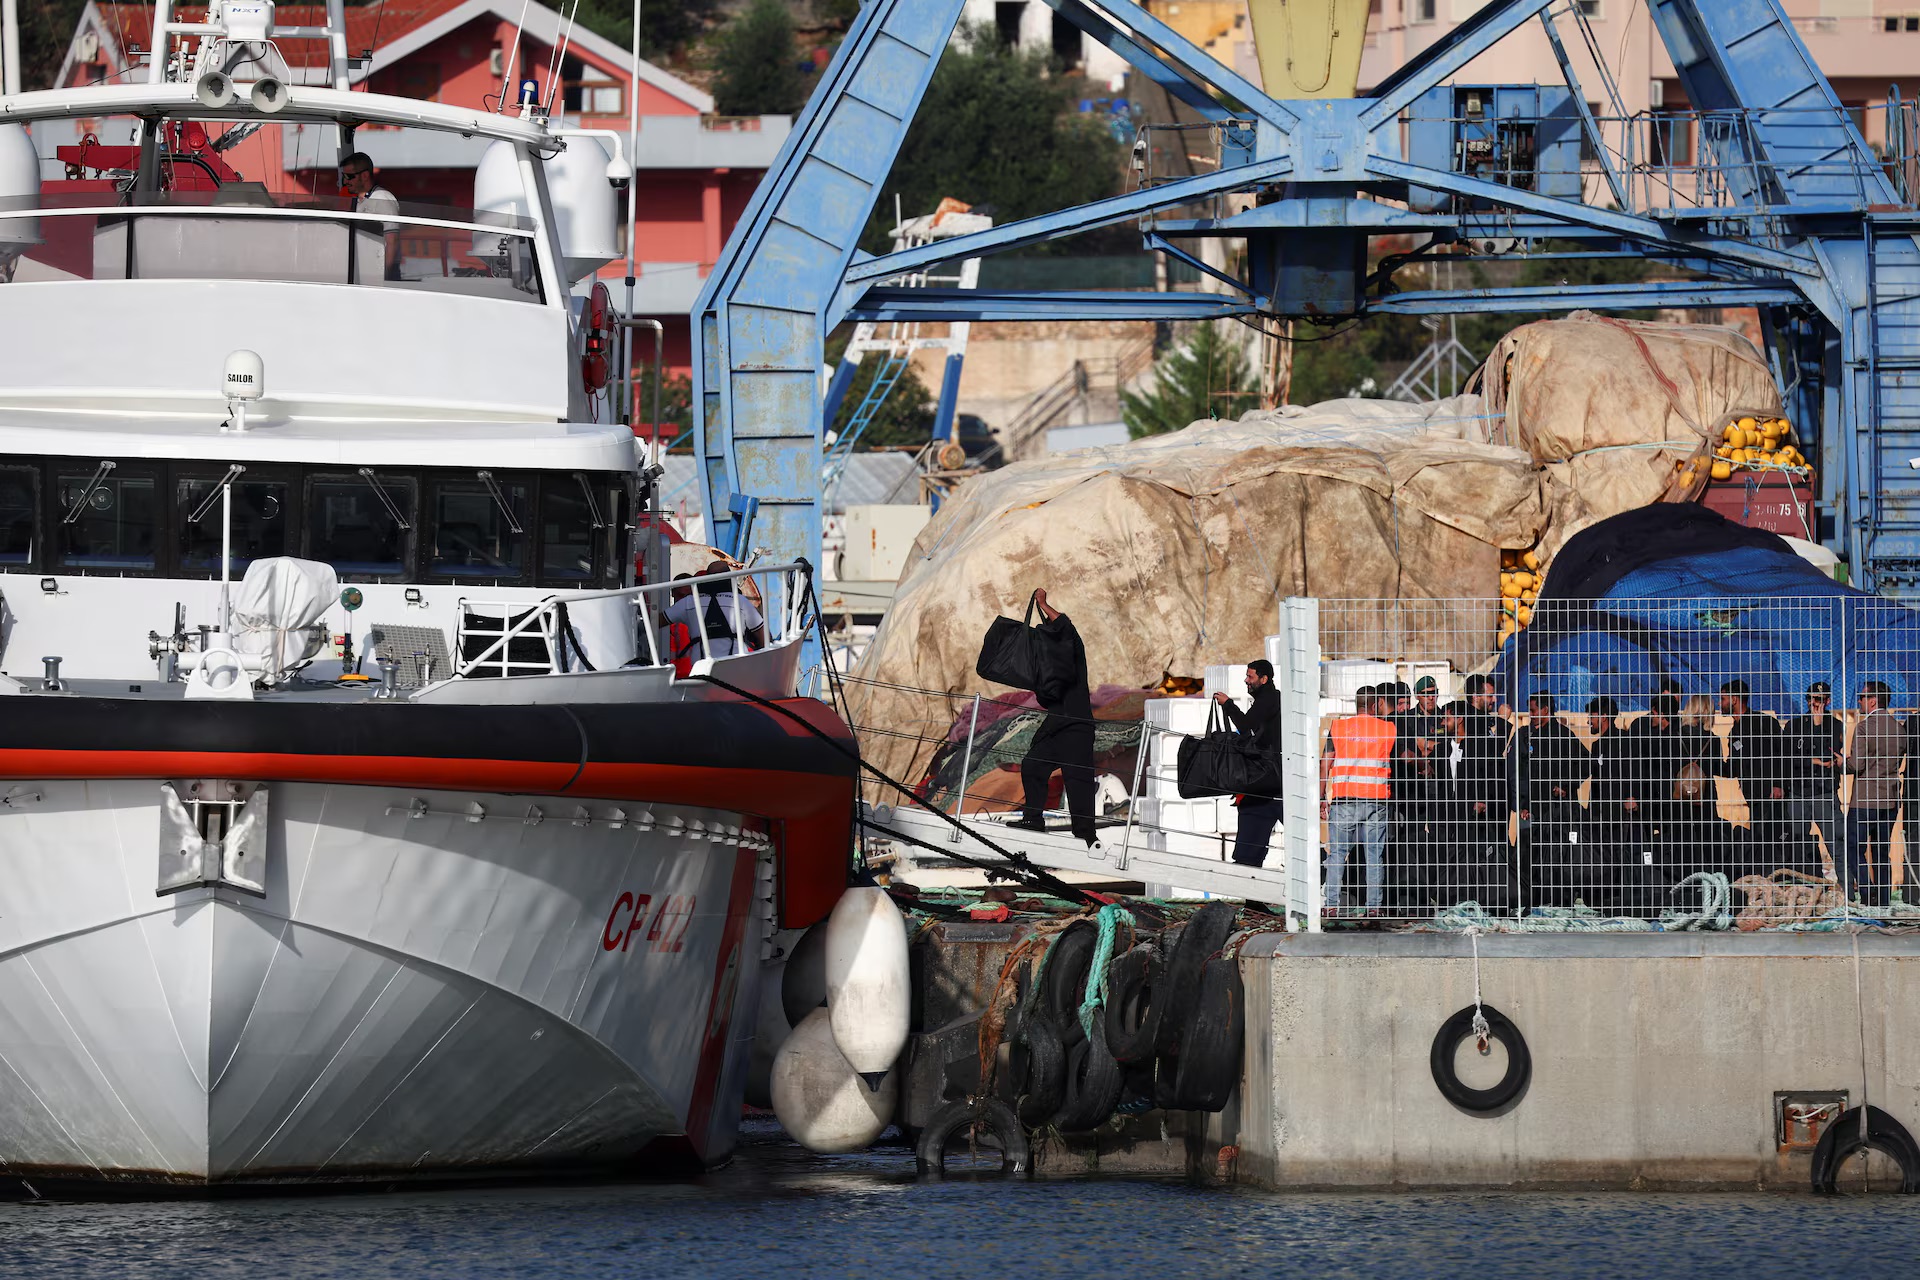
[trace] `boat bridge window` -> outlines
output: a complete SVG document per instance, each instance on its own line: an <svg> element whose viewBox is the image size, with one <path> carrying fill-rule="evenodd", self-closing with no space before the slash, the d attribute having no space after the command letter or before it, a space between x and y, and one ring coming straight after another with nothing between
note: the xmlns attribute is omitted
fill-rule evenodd
<svg viewBox="0 0 1920 1280"><path fill-rule="evenodd" d="M233 574L240 577L255 558L287 555L327 562L344 581L587 588L620 586L630 575L632 476L618 472L314 466L251 463L231 481ZM223 517L218 489L228 470L205 462L71 458L43 460L0 457L0 571L84 575L218 578Z"/></svg>
<svg viewBox="0 0 1920 1280"><path fill-rule="evenodd" d="M238 577L255 558L289 555L290 484L288 480L255 476L256 469L252 468L231 483L232 573ZM178 539L176 565L183 574L218 576L223 528L223 504L216 492L222 475L198 477L176 474L174 525Z"/></svg>
<svg viewBox="0 0 1920 1280"><path fill-rule="evenodd" d="M346 580L368 580L407 576L411 567L416 489L413 479L378 473L369 468L357 475L316 475L307 482L307 555L327 562Z"/></svg>
<svg viewBox="0 0 1920 1280"><path fill-rule="evenodd" d="M0 567L31 566L36 546L36 524L39 476L36 468L3 465L0 469Z"/></svg>
<svg viewBox="0 0 1920 1280"><path fill-rule="evenodd" d="M54 568L102 572L152 571L158 566L159 469L132 464L77 464L55 468L54 491L58 496L54 530L57 541Z"/></svg>
<svg viewBox="0 0 1920 1280"><path fill-rule="evenodd" d="M519 578L525 570L528 538L525 525L531 511L526 484L503 483L484 470L471 479L441 480L432 485L431 511L434 530L432 557L427 571L434 576L488 579Z"/></svg>

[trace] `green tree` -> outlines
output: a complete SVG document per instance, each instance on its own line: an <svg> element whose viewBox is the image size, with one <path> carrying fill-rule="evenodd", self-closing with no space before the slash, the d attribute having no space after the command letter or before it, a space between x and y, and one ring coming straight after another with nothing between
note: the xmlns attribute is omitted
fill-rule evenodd
<svg viewBox="0 0 1920 1280"><path fill-rule="evenodd" d="M692 390L690 376L668 374L660 379L659 420L671 428L666 438L670 441L690 429L692 420L691 410ZM654 410L654 380L652 367L641 368L636 384L635 420L642 423L650 421ZM692 449L691 437L681 442L681 448Z"/></svg>
<svg viewBox="0 0 1920 1280"><path fill-rule="evenodd" d="M1258 403L1257 382L1243 342L1223 334L1216 323L1202 323L1182 346L1162 357L1155 366L1153 386L1143 394L1122 391L1122 413L1132 439L1181 430L1195 421L1208 418L1235 419Z"/></svg>
<svg viewBox="0 0 1920 1280"><path fill-rule="evenodd" d="M18 7L21 41L21 79L23 90L30 91L51 88L76 30L85 0L20 0Z"/></svg>
<svg viewBox="0 0 1920 1280"><path fill-rule="evenodd" d="M795 42L792 18L781 0L754 0L754 4L732 21L719 38L715 66L717 74L713 88L716 110L721 115L750 115L794 113L805 103L810 80L799 68L800 56Z"/></svg>
<svg viewBox="0 0 1920 1280"><path fill-rule="evenodd" d="M975 27L964 32L944 51L865 233L862 246L875 253L890 250L896 195L907 217L931 212L940 200L950 196L976 206L990 206L997 222L1007 222L1107 197L1119 191L1125 149L1101 123L1080 115L1075 104L1088 93L1085 80L1051 73L1046 53L1003 47L991 27Z"/></svg>

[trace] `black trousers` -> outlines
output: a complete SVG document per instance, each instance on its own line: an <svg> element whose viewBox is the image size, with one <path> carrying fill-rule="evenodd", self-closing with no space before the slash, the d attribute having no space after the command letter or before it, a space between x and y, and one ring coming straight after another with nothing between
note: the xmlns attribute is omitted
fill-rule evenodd
<svg viewBox="0 0 1920 1280"><path fill-rule="evenodd" d="M1237 830L1232 859L1236 864L1257 868L1262 866L1269 852L1269 843L1273 829L1283 816L1283 802L1277 798L1247 796L1238 805Z"/></svg>
<svg viewBox="0 0 1920 1280"><path fill-rule="evenodd" d="M1073 834L1091 843L1095 838L1095 800L1094 741L1091 726L1067 720L1061 729L1054 729L1055 718L1050 714L1035 736L1028 755L1022 760L1023 818L1032 824L1042 821L1047 805L1049 780L1054 772L1060 771Z"/></svg>

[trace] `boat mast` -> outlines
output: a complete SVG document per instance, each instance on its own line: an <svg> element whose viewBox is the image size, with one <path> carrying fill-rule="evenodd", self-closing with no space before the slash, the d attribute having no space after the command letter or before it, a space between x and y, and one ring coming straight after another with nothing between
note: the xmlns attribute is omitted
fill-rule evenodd
<svg viewBox="0 0 1920 1280"><path fill-rule="evenodd" d="M626 235L625 315L629 322L635 318L637 197L638 173L639 71L641 52L641 20L642 0L633 0L630 76L628 90L629 125L628 158L635 171L627 184ZM628 421L631 426L637 416L637 406L632 390L634 328L629 324L622 329L622 382L629 388ZM656 387L654 393L657 402L660 371L655 367ZM659 424L649 424L657 432Z"/></svg>

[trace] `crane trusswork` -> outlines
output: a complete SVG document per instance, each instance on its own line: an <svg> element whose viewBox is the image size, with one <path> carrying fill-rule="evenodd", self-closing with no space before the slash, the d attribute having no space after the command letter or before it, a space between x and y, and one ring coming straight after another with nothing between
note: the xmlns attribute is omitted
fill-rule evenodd
<svg viewBox="0 0 1920 1280"><path fill-rule="evenodd" d="M1847 560L1858 582L1892 595L1920 595L1920 477L1904 464L1920 451L1920 221L1902 175L1914 172L1912 130L1889 129L1902 155L1876 156L1775 0L1645 0L1690 105L1652 119L1608 110L1612 81L1584 91L1565 52L1564 24L1594 43L1578 6L1559 0L1494 0L1362 96L1274 99L1126 0L1047 0L1053 7L1208 121L1217 168L1164 180L1142 159L1125 194L876 257L855 248L937 60L952 34L962 0L869 0L730 241L697 304L696 428L713 512L759 509L754 539L781 559L818 554L822 339L841 321L1272 318L1331 319L1386 312L1418 314L1756 306L1795 427L1820 466L1821 537ZM1123 222L1139 224L1144 243L1208 275L1222 292L1040 292L902 287L933 264L1000 252ZM1613 285L1399 290L1395 269L1470 247L1478 260L1602 255L1658 260L1663 278ZM1543 24L1568 82L1554 87L1452 84L1481 52L1534 21ZM1365 0L1290 0L1293 29L1315 3L1334 35L1366 10ZM1207 236L1244 241L1244 267L1223 273L1195 248ZM1421 248L1368 266L1370 237L1424 237Z"/></svg>

